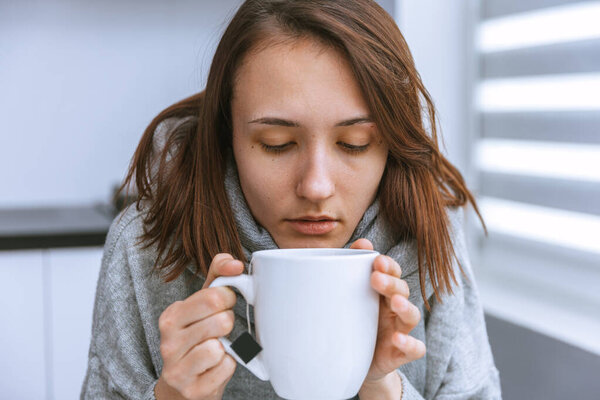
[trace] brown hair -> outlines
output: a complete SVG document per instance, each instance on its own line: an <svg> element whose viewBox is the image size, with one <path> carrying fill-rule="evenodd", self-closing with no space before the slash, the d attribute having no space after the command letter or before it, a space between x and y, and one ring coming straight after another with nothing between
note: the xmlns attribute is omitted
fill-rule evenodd
<svg viewBox="0 0 600 400"><path fill-rule="evenodd" d="M369 0L312 0L308 1L250 0L242 4L225 31L214 55L205 90L171 106L155 117L145 131L133 158L128 174L120 190L131 185L133 178L137 187L137 207L147 203L146 230L141 239L147 247L156 244L159 255L157 266L169 281L177 278L192 261L201 273L206 276L212 257L224 251L246 262L224 185L225 155L232 144L231 101L236 71L246 54L271 40L306 38L318 40L340 51L348 60L378 129L389 148L388 160L378 193L383 216L395 227L398 240L416 239L422 297L427 305L425 282L428 273L436 298L440 302L442 293L452 293L452 281L456 283L451 260L456 258L450 236L446 207L463 206L470 201L483 224L478 208L460 173L441 153L438 146L434 105L417 72L409 48L394 21L378 4ZM168 130L162 150L155 145L157 127L172 118L184 121ZM429 119L430 135L424 126L425 117Z"/></svg>

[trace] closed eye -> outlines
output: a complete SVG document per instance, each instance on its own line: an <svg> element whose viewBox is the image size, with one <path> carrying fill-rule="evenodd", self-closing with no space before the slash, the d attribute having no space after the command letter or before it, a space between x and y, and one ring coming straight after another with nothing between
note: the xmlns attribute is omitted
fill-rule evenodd
<svg viewBox="0 0 600 400"><path fill-rule="evenodd" d="M283 152L288 146L293 144L293 142L289 142L281 145L268 145L264 143L261 143L261 146L268 152L269 152L277 154Z"/></svg>
<svg viewBox="0 0 600 400"><path fill-rule="evenodd" d="M367 150L371 143L364 145L355 145L343 142L336 143L341 146L343 150L351 154L356 154L361 153ZM280 145L269 145L261 142L261 147L266 151L271 153L278 154L286 150L290 146L294 144L294 142L290 142Z"/></svg>
<svg viewBox="0 0 600 400"><path fill-rule="evenodd" d="M370 145L370 143L369 143L365 145L354 145L343 142L338 142L344 149L346 151L350 153L360 153L366 151L367 149Z"/></svg>

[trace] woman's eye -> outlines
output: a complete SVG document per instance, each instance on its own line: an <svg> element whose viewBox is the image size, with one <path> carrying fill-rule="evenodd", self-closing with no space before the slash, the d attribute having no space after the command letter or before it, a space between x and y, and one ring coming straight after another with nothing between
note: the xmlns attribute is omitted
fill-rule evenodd
<svg viewBox="0 0 600 400"><path fill-rule="evenodd" d="M369 143L365 145L354 145L347 143L342 142L338 142L344 149L346 151L350 153L360 153L366 151L370 144L371 143Z"/></svg>
<svg viewBox="0 0 600 400"><path fill-rule="evenodd" d="M339 145L342 146L343 150L349 153L354 154L360 153L366 151L370 144L362 145L355 145L343 142L338 142ZM290 142L280 145L269 145L261 142L261 146L265 151L277 154L282 152L295 143Z"/></svg>
<svg viewBox="0 0 600 400"><path fill-rule="evenodd" d="M291 142L290 142L280 145L268 145L264 143L261 143L261 145L266 152L271 152L276 154L280 153L285 150L288 146L294 144Z"/></svg>

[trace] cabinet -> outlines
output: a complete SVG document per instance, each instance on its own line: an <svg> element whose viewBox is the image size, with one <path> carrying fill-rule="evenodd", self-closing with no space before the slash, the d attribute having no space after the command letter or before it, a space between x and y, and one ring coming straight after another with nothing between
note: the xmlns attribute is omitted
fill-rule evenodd
<svg viewBox="0 0 600 400"><path fill-rule="evenodd" d="M102 248L79 248L77 249L59 249L47 251L48 264L50 268L49 282L50 286L51 309L50 326L51 362L49 366L52 396L48 397L55 400L70 399L78 399L87 366L87 360L91 334L92 315L96 286L102 255Z"/></svg>
<svg viewBox="0 0 600 400"><path fill-rule="evenodd" d="M0 334L0 384L3 398L25 399L77 399L86 370L95 290L102 256L102 248L98 247L76 248L0 252L0 316L2 323Z"/></svg>
<svg viewBox="0 0 600 400"><path fill-rule="evenodd" d="M16 251L0 252L0 322L0 387L2 391L2 396L7 399L44 399L46 390L46 362L44 329L45 323L44 316L45 295L43 271L43 258L42 251Z"/></svg>

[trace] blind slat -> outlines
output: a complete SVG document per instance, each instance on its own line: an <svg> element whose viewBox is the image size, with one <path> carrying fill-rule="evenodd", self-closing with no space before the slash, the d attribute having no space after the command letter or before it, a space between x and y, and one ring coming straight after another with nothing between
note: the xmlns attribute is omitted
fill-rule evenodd
<svg viewBox="0 0 600 400"><path fill-rule="evenodd" d="M480 113L480 130L482 138L493 138L548 141L559 142L581 143L596 144L600 143L600 111L566 111L562 112L518 112Z"/></svg>
<svg viewBox="0 0 600 400"><path fill-rule="evenodd" d="M480 72L482 78L493 78L568 73L587 73L600 71L600 39L596 38L576 42L555 44L536 47L483 54L480 59Z"/></svg>
<svg viewBox="0 0 600 400"><path fill-rule="evenodd" d="M523 12L532 11L555 6L568 5L575 3L582 3L591 1L593 0L580 0L576 1L570 0L530 0L526 1L520 0L483 0L481 3L480 12L480 16L482 20L490 19Z"/></svg>
<svg viewBox="0 0 600 400"><path fill-rule="evenodd" d="M580 303L580 307L588 307L595 315L600 304L600 292L597 287L600 271L597 255L553 246L521 238L516 238L491 231L488 238L479 237L486 244L481 249L480 258L482 268L500 275L512 277L524 284L537 287L542 287L554 292L557 297L568 294L577 300L585 300L585 304ZM564 274L568 273L568 280Z"/></svg>
<svg viewBox="0 0 600 400"><path fill-rule="evenodd" d="M486 172L481 172L479 193L484 196L566 210L596 215L600 215L600 184L593 182L577 181L524 176Z"/></svg>

